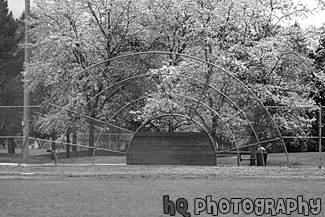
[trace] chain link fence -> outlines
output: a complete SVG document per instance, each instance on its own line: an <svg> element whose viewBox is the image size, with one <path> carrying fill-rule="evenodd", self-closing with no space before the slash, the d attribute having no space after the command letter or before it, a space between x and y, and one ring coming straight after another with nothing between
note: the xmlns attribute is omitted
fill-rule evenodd
<svg viewBox="0 0 325 217"><path fill-rule="evenodd" d="M268 154L268 158L267 165L272 165L279 166L288 165L281 141L283 139L289 154L290 161L293 166L324 166L323 160L325 145L323 145L325 137L324 127L324 107L281 107L271 106L267 108L272 115L281 132L282 138L277 137L260 143L256 142L247 132L243 133L234 140L221 127L217 128L214 140L218 144L217 157L218 165L250 165L252 160L256 160L252 155L252 149L256 150L260 147L265 148ZM98 124L95 133L95 147L89 147L89 128L82 131L69 133L68 139L66 134L54 137L47 135L42 135L35 133L31 133L28 146L29 150L29 158L28 163L55 163L68 164L92 163L99 164L104 163L125 164L125 158L126 152L134 134L129 132L102 132ZM21 153L23 148L23 139L21 127L22 113L22 107L0 107L0 114L1 118L0 127L0 163L22 163ZM240 135L239 128L243 129L248 126L243 125L233 128L233 133ZM261 137L266 136L267 132L256 132ZM34 114L40 109L34 106L32 110ZM230 125L238 124L238 119L233 122L229 121ZM90 152L89 149L94 150Z"/></svg>

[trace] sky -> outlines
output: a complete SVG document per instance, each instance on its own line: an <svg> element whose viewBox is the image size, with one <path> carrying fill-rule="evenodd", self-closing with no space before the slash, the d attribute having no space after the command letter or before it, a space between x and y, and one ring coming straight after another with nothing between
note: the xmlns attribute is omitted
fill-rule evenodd
<svg viewBox="0 0 325 217"><path fill-rule="evenodd" d="M298 20L298 22L304 27L308 27L306 26L313 25L318 27L322 26L322 23L325 23L325 11L321 11L323 12L318 12L304 20ZM13 13L14 17L18 18L21 14L24 8L25 0L8 0L9 8ZM315 0L298 0L305 4L309 6L307 7L313 8L317 7L317 4L315 2Z"/></svg>
<svg viewBox="0 0 325 217"><path fill-rule="evenodd" d="M14 17L18 18L22 13L23 9L24 11L25 0L7 0L8 2L9 8L13 13Z"/></svg>

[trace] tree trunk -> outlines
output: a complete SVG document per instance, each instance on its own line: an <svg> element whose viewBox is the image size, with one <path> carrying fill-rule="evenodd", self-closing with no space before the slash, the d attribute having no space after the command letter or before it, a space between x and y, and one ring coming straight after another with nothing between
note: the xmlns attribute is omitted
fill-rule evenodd
<svg viewBox="0 0 325 217"><path fill-rule="evenodd" d="M173 132L173 125L171 120L169 118L168 123L168 132Z"/></svg>
<svg viewBox="0 0 325 217"><path fill-rule="evenodd" d="M74 131L72 137L72 144L77 144L77 131ZM77 146L73 145L75 146L72 146L72 151L77 151Z"/></svg>
<svg viewBox="0 0 325 217"><path fill-rule="evenodd" d="M69 129L66 135L66 143L68 143L66 146L66 158L70 158L70 145L68 145L70 142L70 131Z"/></svg>
<svg viewBox="0 0 325 217"><path fill-rule="evenodd" d="M15 148L14 139L10 138L12 139L8 139L7 142L8 153L11 154L15 154Z"/></svg>
<svg viewBox="0 0 325 217"><path fill-rule="evenodd" d="M95 137L95 124L93 120L89 120L89 145L90 147L94 147ZM94 150L93 148L89 148L88 152L88 156L93 156L93 152Z"/></svg>

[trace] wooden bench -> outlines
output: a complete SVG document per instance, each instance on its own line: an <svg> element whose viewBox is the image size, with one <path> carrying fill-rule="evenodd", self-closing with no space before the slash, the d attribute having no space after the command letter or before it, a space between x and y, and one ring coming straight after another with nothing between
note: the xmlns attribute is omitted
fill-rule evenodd
<svg viewBox="0 0 325 217"><path fill-rule="evenodd" d="M246 158L241 157L244 155L249 155L249 156L251 155L251 151L238 151L240 152L234 151L222 151L216 154L218 155L216 156L220 155L218 156L233 155L237 155L237 164L240 165L240 162L243 161L254 161L255 164L256 158L250 158L252 157Z"/></svg>

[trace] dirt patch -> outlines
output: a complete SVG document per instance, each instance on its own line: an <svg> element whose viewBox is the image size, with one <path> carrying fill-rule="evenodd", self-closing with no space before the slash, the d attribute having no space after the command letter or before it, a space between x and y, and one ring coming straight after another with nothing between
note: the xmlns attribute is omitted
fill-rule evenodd
<svg viewBox="0 0 325 217"><path fill-rule="evenodd" d="M205 167L185 166L181 167L177 166L99 166L75 166L71 165L59 166L27 166L0 166L0 177L6 176L21 177L27 176L48 177L54 177L63 178L76 177L95 178L99 177L116 178L135 178L158 179L208 179L229 178L248 177L279 178L292 178L325 179L325 169L320 169L313 167L296 167L292 168L284 167L215 167Z"/></svg>

